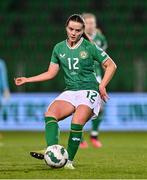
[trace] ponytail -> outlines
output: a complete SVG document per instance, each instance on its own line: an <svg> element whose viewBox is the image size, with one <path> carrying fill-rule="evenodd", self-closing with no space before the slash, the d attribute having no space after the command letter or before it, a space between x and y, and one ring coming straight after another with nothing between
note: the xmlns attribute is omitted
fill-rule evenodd
<svg viewBox="0 0 147 180"><path fill-rule="evenodd" d="M82 37L87 40L91 42L93 42L91 40L85 32L84 32L81 37Z"/></svg>

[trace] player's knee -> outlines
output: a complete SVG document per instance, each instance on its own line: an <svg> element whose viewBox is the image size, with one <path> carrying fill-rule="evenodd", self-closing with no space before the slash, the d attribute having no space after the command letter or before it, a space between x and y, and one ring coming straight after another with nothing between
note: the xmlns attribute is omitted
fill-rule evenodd
<svg viewBox="0 0 147 180"><path fill-rule="evenodd" d="M48 111L46 112L45 113L45 117L55 117L56 119L56 114L52 112Z"/></svg>
<svg viewBox="0 0 147 180"><path fill-rule="evenodd" d="M75 124L85 125L86 122L87 121L81 118L77 118L79 119L74 119L73 118L72 123Z"/></svg>
<svg viewBox="0 0 147 180"><path fill-rule="evenodd" d="M60 114L55 112L54 112L49 111L45 112L45 117L53 117L58 121L60 121Z"/></svg>

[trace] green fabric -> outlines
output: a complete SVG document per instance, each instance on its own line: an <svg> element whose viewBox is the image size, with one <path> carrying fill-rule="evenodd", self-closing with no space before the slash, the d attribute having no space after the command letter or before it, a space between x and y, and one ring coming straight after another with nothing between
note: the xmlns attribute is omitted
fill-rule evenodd
<svg viewBox="0 0 147 180"><path fill-rule="evenodd" d="M57 121L54 117L45 117L45 135L47 146L52 146L50 145L58 144L59 134L59 129Z"/></svg>
<svg viewBox="0 0 147 180"><path fill-rule="evenodd" d="M97 31L96 34L95 34L91 37L94 43L99 47L105 51L107 48L107 41L105 37L101 32ZM101 64L99 62L95 61L94 66L94 70L96 77L98 76L102 77L103 70Z"/></svg>
<svg viewBox="0 0 147 180"><path fill-rule="evenodd" d="M71 129L69 138L68 142L68 146L67 151L68 151L69 159L70 160L72 161L74 158L77 152L79 145L81 141L82 133L83 125L75 124L71 124Z"/></svg>
<svg viewBox="0 0 147 180"><path fill-rule="evenodd" d="M95 77L94 72L94 61L101 63L109 57L103 50L99 48L94 44L82 38L81 39L77 44L75 48L70 48L66 40L57 44L54 49L52 55L51 59L51 63L55 63L60 65L62 68L64 72L64 77L66 86L66 90L93 90L98 91L98 84Z"/></svg>
<svg viewBox="0 0 147 180"><path fill-rule="evenodd" d="M96 61L94 63L94 73L96 77L100 76L101 79L102 77L103 70L101 64Z"/></svg>
<svg viewBox="0 0 147 180"><path fill-rule="evenodd" d="M101 112L98 114L100 115L92 119L92 131L99 131L99 128L102 121L102 112Z"/></svg>
<svg viewBox="0 0 147 180"><path fill-rule="evenodd" d="M107 41L103 33L99 31L98 31L92 36L92 40L96 43L96 45L105 51L106 50L108 45L107 46Z"/></svg>

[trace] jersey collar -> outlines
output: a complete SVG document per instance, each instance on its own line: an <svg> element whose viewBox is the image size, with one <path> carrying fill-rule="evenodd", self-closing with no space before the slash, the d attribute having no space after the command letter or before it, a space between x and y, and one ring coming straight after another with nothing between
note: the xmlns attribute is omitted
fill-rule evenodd
<svg viewBox="0 0 147 180"><path fill-rule="evenodd" d="M76 43L78 44L75 44L72 48L67 41L66 39L66 44L69 49L76 49L80 46L83 41L83 37L81 37L81 39Z"/></svg>

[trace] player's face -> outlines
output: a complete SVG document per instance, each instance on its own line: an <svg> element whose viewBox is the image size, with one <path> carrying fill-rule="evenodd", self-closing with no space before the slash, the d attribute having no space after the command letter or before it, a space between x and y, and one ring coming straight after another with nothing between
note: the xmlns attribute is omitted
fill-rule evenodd
<svg viewBox="0 0 147 180"><path fill-rule="evenodd" d="M66 28L68 38L69 42L74 43L76 43L80 38L84 31L83 26L84 25L78 22L73 21L69 21L69 22Z"/></svg>
<svg viewBox="0 0 147 180"><path fill-rule="evenodd" d="M85 32L90 35L91 35L95 32L96 28L96 22L95 18L91 17L87 18L85 18Z"/></svg>

